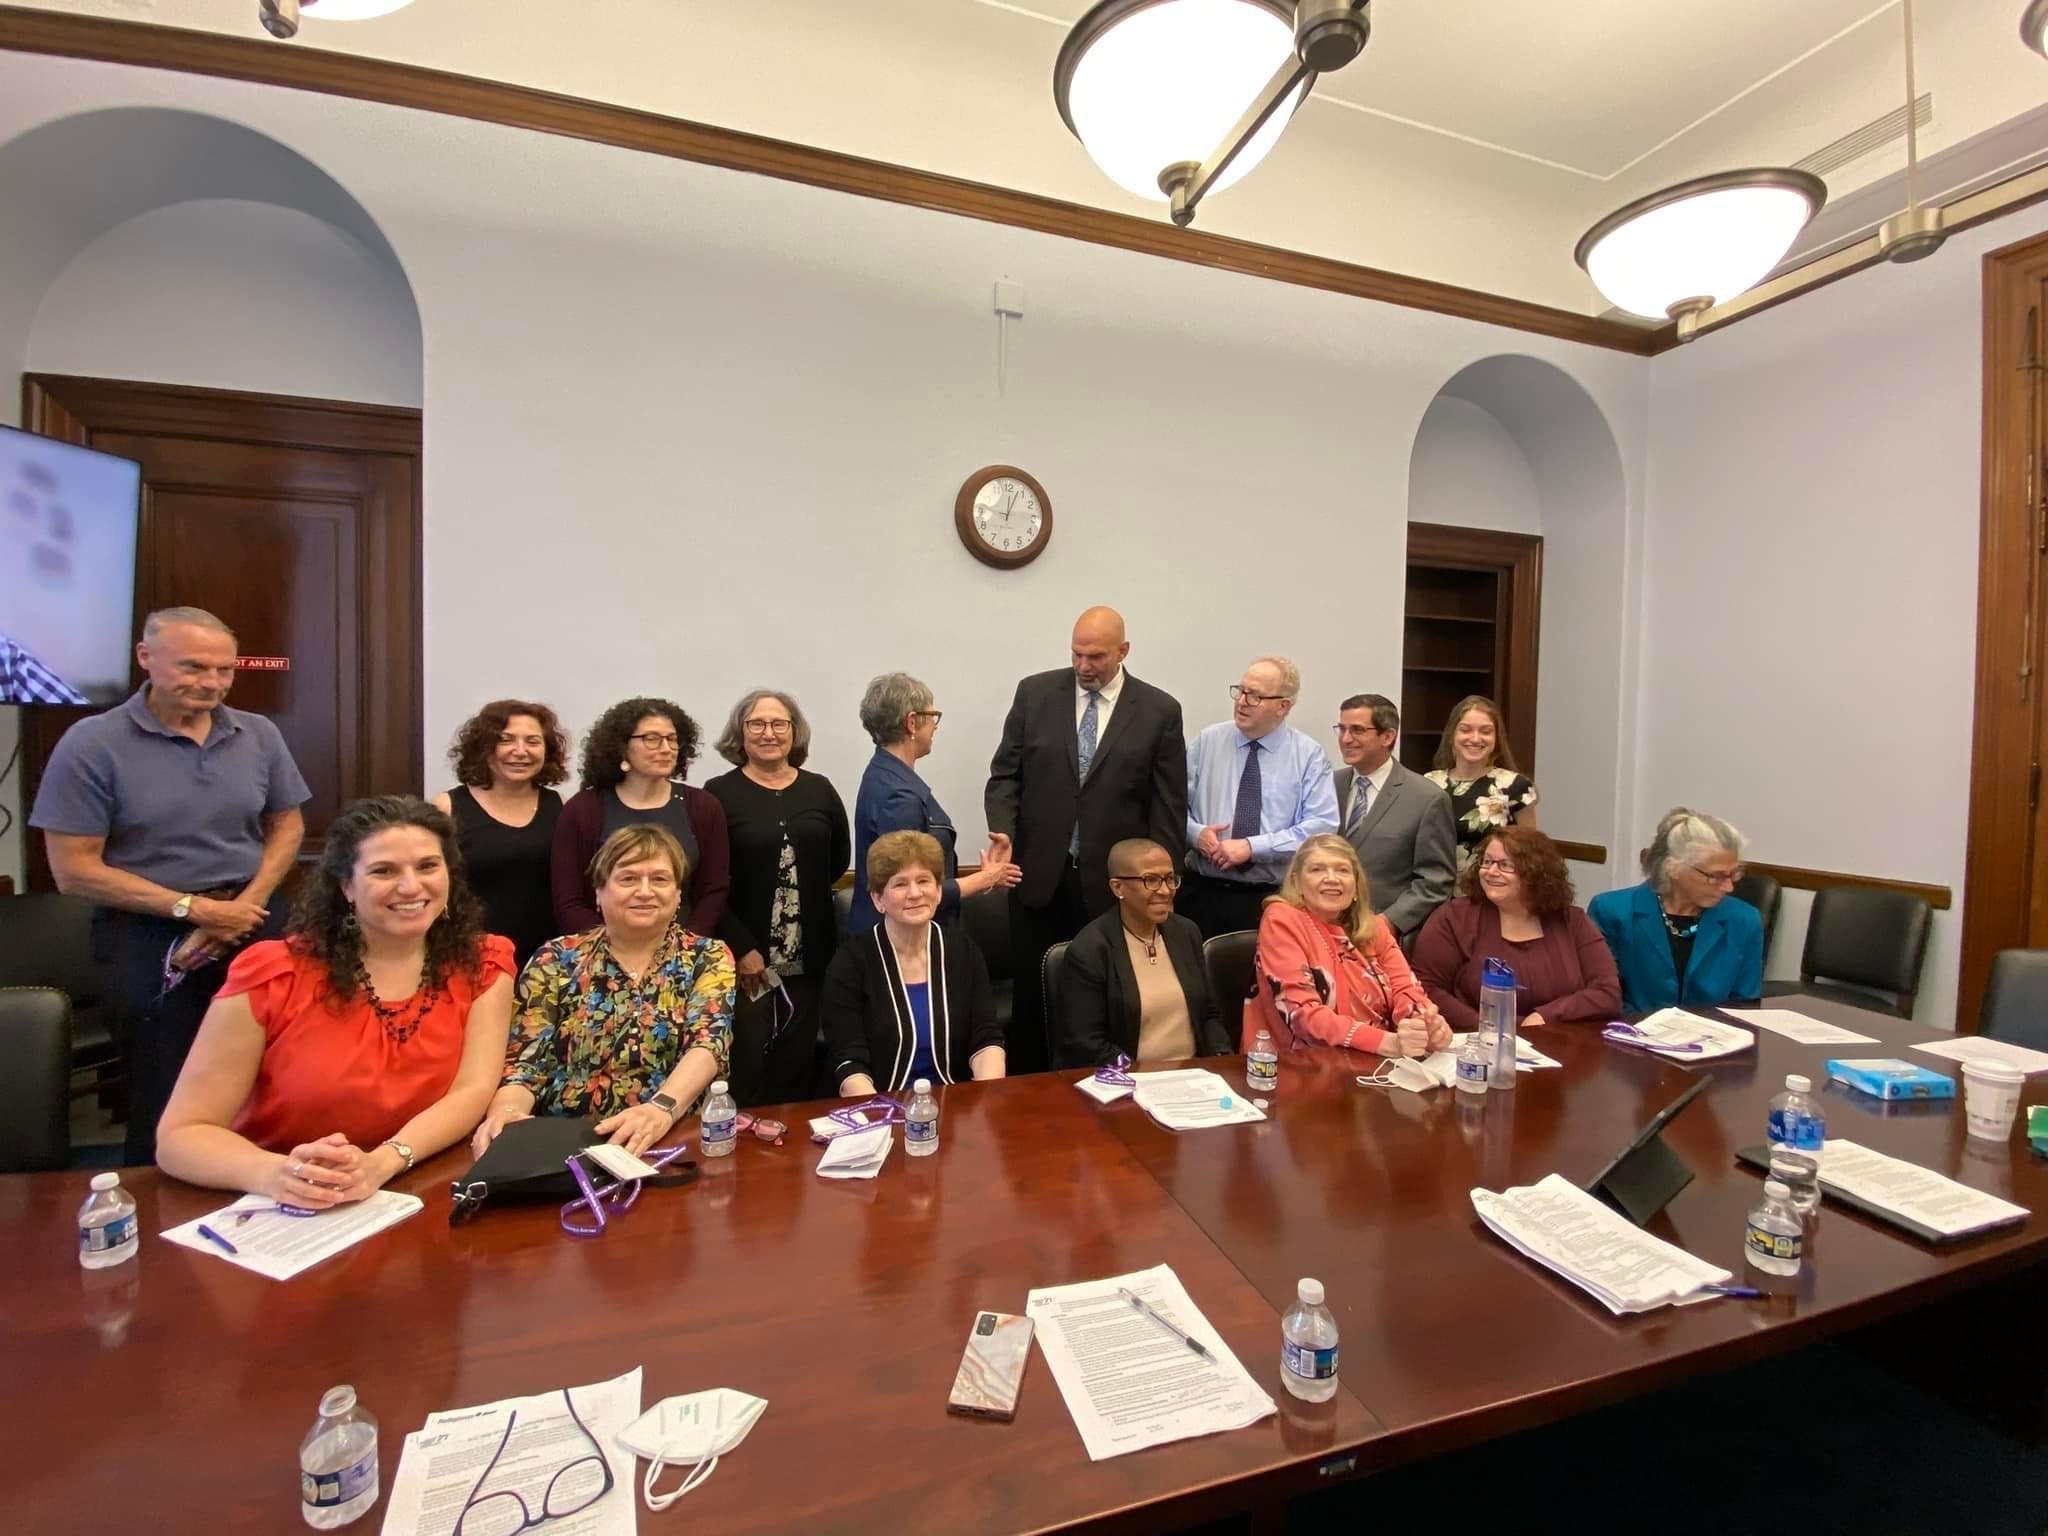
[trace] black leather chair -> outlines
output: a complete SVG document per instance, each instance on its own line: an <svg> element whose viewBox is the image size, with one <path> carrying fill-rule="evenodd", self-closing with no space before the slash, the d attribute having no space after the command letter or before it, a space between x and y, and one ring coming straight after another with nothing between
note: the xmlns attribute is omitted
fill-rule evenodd
<svg viewBox="0 0 2048 1536"><path fill-rule="evenodd" d="M2000 952L1994 958L1979 1017L1980 1035L2039 1050L2048 1050L2048 949L2011 949Z"/></svg>
<svg viewBox="0 0 2048 1536"><path fill-rule="evenodd" d="M1067 940L1055 944L1046 952L1041 965L1041 991L1048 1034L1052 1050L1051 1060L1055 1063L1059 1061L1061 980L1069 946Z"/></svg>
<svg viewBox="0 0 2048 1536"><path fill-rule="evenodd" d="M0 1174L63 1170L70 1161L69 1108L69 1075L70 1005L64 992L50 987L0 987L0 1078Z"/></svg>
<svg viewBox="0 0 2048 1536"><path fill-rule="evenodd" d="M1831 887L1817 893L1810 912L1797 988L1778 983L1765 986L1766 995L1804 994L1910 1019L1914 1008L1931 921L1931 909L1923 899L1900 892Z"/></svg>
<svg viewBox="0 0 2048 1536"><path fill-rule="evenodd" d="M121 1054L112 1029L111 1011L91 949L92 903L78 896L39 892L0 898L0 987L50 987L65 993L71 1007L70 1070L91 1074L109 1111L121 1110L116 1089Z"/></svg>
<svg viewBox="0 0 2048 1536"><path fill-rule="evenodd" d="M1775 877L1753 870L1747 872L1733 889L1732 894L1748 903L1758 911L1762 920L1764 953L1767 963L1770 953L1781 905L1781 887Z"/></svg>
<svg viewBox="0 0 2048 1536"><path fill-rule="evenodd" d="M958 921L981 951L989 973L996 1017L1007 1031L1013 1012L1014 970L1008 910L1009 892L999 887L962 900Z"/></svg>
<svg viewBox="0 0 2048 1536"><path fill-rule="evenodd" d="M1253 988L1257 939L1256 929L1218 935L1203 944L1203 963L1206 976L1226 1033L1234 1049L1241 1038L1243 1007Z"/></svg>
<svg viewBox="0 0 2048 1536"><path fill-rule="evenodd" d="M847 883L836 885L833 894L836 927L839 933L845 935L850 918L853 890L850 880Z"/></svg>

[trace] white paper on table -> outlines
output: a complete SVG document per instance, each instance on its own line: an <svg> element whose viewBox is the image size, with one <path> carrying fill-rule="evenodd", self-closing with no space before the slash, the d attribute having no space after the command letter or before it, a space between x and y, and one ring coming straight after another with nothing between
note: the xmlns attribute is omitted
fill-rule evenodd
<svg viewBox="0 0 2048 1536"><path fill-rule="evenodd" d="M1697 1062L1734 1054L1753 1047L1756 1039L1751 1032L1677 1008L1665 1008L1631 1025L1608 1025L1602 1036L1618 1044L1633 1046L1679 1062Z"/></svg>
<svg viewBox="0 0 2048 1536"><path fill-rule="evenodd" d="M1426 1070L1442 1087L1455 1087L1457 1054L1471 1033L1454 1033L1452 1047L1412 1060L1410 1064ZM1560 1063L1530 1045L1525 1037L1517 1035L1517 1073L1560 1067Z"/></svg>
<svg viewBox="0 0 2048 1536"><path fill-rule="evenodd" d="M1031 1290L1026 1301L1036 1338L1093 1462L1159 1444L1245 1427L1278 1411L1274 1402L1246 1371L1191 1300L1169 1266L1096 1281ZM1127 1288L1211 1352L1207 1360L1118 1294Z"/></svg>
<svg viewBox="0 0 2048 1536"><path fill-rule="evenodd" d="M1988 1062L2009 1065L2029 1075L2048 1070L2048 1053L1978 1036L1914 1044L1912 1049L1962 1062Z"/></svg>
<svg viewBox="0 0 2048 1536"><path fill-rule="evenodd" d="M1825 1045L1877 1043L1876 1038L1787 1009L1771 1008L1746 1009L1722 1008L1722 1012L1750 1027L1767 1031L1803 1044Z"/></svg>
<svg viewBox="0 0 2048 1536"><path fill-rule="evenodd" d="M635 1536L637 1487L633 1456L615 1440L640 1415L641 1371L637 1368L612 1380L570 1389L577 1416L590 1433L586 1436L569 1413L561 1390L431 1414L422 1428L406 1436L386 1507L381 1536L450 1536L473 1490L483 1496L502 1490L518 1491L532 1514L542 1513L548 1481L558 1470L593 1452L593 1440L612 1470L614 1487L587 1511L546 1521L548 1536ZM504 1448L483 1487L477 1483L503 1440ZM507 1422L516 1411L517 1420L506 1440Z"/></svg>
<svg viewBox="0 0 2048 1536"><path fill-rule="evenodd" d="M1091 1073L1076 1080L1075 1087L1097 1102L1107 1104L1129 1095L1134 1091L1131 1087L1106 1083Z"/></svg>
<svg viewBox="0 0 2048 1536"><path fill-rule="evenodd" d="M1252 1104L1249 1097L1221 1076L1202 1067L1140 1074L1132 1097L1159 1125L1176 1130L1202 1128L1263 1121L1267 1116Z"/></svg>
<svg viewBox="0 0 2048 1536"><path fill-rule="evenodd" d="M828 1142L817 1167L820 1176L836 1179L864 1179L876 1177L894 1146L894 1126L885 1124L839 1136Z"/></svg>
<svg viewBox="0 0 2048 1536"><path fill-rule="evenodd" d="M162 1238L276 1280L287 1280L424 1209L418 1197L380 1189L361 1201L338 1205L308 1216L286 1215L269 1196L246 1195L228 1207L162 1231ZM232 1255L198 1233L202 1223L233 1244L238 1251Z"/></svg>
<svg viewBox="0 0 2048 1536"><path fill-rule="evenodd" d="M1511 1188L1497 1194L1477 1187L1469 1195L1482 1222L1512 1247L1588 1293L1617 1315L1714 1298L1702 1287L1728 1283L1732 1274L1644 1231L1555 1172L1533 1186Z"/></svg>
<svg viewBox="0 0 2048 1536"><path fill-rule="evenodd" d="M1850 1141L1829 1137L1822 1147L1819 1176L1822 1184L1951 1237L2026 1218L2028 1210L1912 1163L1881 1154Z"/></svg>

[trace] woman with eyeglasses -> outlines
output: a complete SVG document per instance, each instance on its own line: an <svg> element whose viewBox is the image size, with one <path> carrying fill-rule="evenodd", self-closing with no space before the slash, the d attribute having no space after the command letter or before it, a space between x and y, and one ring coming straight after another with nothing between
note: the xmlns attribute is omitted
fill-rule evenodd
<svg viewBox="0 0 2048 1536"><path fill-rule="evenodd" d="M851 832L843 803L829 778L802 768L810 752L811 730L803 713L787 693L757 688L737 702L714 749L736 767L704 784L725 810L731 855L731 889L721 935L736 955L740 1002L734 1018L731 1089L742 1107L810 1098L819 1077L818 1009L824 976L839 939L833 901L833 885L849 865Z"/></svg>
<svg viewBox="0 0 2048 1536"><path fill-rule="evenodd" d="M1170 851L1150 839L1134 838L1114 843L1108 854L1108 884L1116 905L1082 928L1069 944L1060 983L1056 1059L1060 1067L1100 1067L1121 1056L1140 1064L1230 1053L1233 1048L1206 980L1199 928L1172 909L1181 874Z"/></svg>
<svg viewBox="0 0 2048 1536"><path fill-rule="evenodd" d="M1574 891L1565 862L1554 843L1539 830L1518 824L1492 833L1460 878L1460 896L1438 908L1424 926L1414 948L1413 965L1419 981L1455 1030L1476 1030L1482 969L1488 959L1497 959L1514 971L1518 1016L1523 1027L1585 1020L1614 1021L1622 1000L1614 959L1598 928L1573 902Z"/></svg>
<svg viewBox="0 0 2048 1536"><path fill-rule="evenodd" d="M601 918L589 874L594 857L609 836L627 826L652 824L665 828L683 849L690 879L683 894L684 924L691 932L708 936L720 931L730 886L728 837L724 810L715 795L681 782L696 754L700 738L699 726L680 707L663 699L642 697L625 700L606 710L587 732L581 757L581 789L564 806L558 821L552 859L553 907L560 934L582 933L599 925Z"/></svg>
<svg viewBox="0 0 2048 1536"><path fill-rule="evenodd" d="M722 941L691 931L678 915L689 864L677 840L662 826L640 823L610 834L593 862L591 876L602 918L597 928L546 942L520 974L512 1030L502 1063L502 1080L471 1140L479 1156L508 1123L540 1114L596 1117L594 1133L637 1155L666 1136L680 1118L696 1111L709 1086L728 1070L735 984L731 951Z"/></svg>
<svg viewBox="0 0 2048 1536"><path fill-rule="evenodd" d="M1460 871L1470 864L1479 847L1493 830L1513 824L1536 825L1537 787L1518 770L1498 704L1483 696L1473 695L1460 700L1451 711L1439 740L1431 772L1424 775L1450 795L1457 838Z"/></svg>
<svg viewBox="0 0 2048 1536"><path fill-rule="evenodd" d="M1710 1007L1757 999L1762 993L1763 925L1757 909L1731 894L1742 877L1743 835L1723 819L1679 806L1665 815L1640 862L1647 879L1639 885L1600 894L1589 905L1589 916L1603 934L1619 968L1624 1010L1635 1014L1677 1004Z"/></svg>
<svg viewBox="0 0 2048 1536"><path fill-rule="evenodd" d="M930 687L908 674L895 671L872 679L860 703L860 722L876 746L858 787L853 822L853 866L856 872L848 921L848 934L866 934L881 918L861 875L875 840L893 831L918 831L935 839L943 853L943 871L937 920L948 923L957 915L960 901L988 890L1016 886L1023 874L1011 860L1010 838L992 833L977 871L965 877L958 876L957 829L914 765L932 751L941 716Z"/></svg>

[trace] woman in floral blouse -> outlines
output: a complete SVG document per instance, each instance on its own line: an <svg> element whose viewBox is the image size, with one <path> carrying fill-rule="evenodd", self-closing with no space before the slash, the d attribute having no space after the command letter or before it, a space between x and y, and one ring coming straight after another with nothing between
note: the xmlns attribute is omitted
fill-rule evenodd
<svg viewBox="0 0 2048 1536"><path fill-rule="evenodd" d="M595 1132L636 1155L667 1135L728 1069L735 984L734 962L726 943L687 931L676 918L689 867L680 845L666 828L647 824L622 828L605 840L590 871L603 926L542 944L519 976L514 1017L502 1082L472 1140L479 1154L508 1122L538 1114L598 1116Z"/></svg>
<svg viewBox="0 0 2048 1536"><path fill-rule="evenodd" d="M1532 781L1518 772L1498 705L1486 697L1474 695L1462 699L1451 711L1437 749L1433 769L1425 776L1450 794L1458 844L1458 860L1461 874L1491 831L1513 824L1535 827L1538 790Z"/></svg>

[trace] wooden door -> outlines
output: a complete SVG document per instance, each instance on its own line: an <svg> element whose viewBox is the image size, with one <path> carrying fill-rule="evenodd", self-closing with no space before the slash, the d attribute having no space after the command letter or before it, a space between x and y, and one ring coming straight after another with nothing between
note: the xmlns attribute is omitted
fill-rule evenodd
<svg viewBox="0 0 2048 1536"><path fill-rule="evenodd" d="M1417 523L1409 525L1402 670L1400 760L1418 773L1430 769L1450 711L1461 698L1476 694L1492 698L1503 710L1509 744L1523 773L1535 775L1536 702L1542 539L1536 536Z"/></svg>
<svg viewBox="0 0 2048 1536"><path fill-rule="evenodd" d="M31 375L25 381L25 418L33 430L138 460L143 466L144 500L138 547L136 624L153 608L192 604L218 614L236 631L243 660L229 702L275 720L309 786L307 850L315 851L336 808L359 795L421 789L421 680L418 474L421 419L417 411L112 381ZM30 799L58 735L85 711L32 710L24 712L24 788ZM47 888L49 877L39 835L27 843L30 888Z"/></svg>

